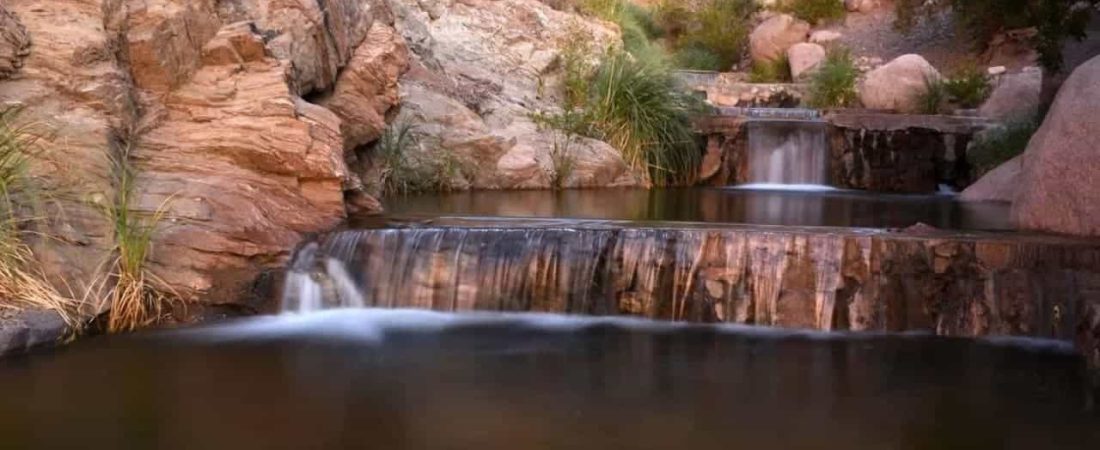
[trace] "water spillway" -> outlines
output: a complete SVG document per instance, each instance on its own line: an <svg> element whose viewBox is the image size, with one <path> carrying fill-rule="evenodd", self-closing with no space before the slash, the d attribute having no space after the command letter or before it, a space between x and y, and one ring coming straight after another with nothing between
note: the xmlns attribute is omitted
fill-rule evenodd
<svg viewBox="0 0 1100 450"><path fill-rule="evenodd" d="M811 186L824 186L828 184L828 169L829 151L827 145L827 124L819 120L789 120L767 119L750 121L746 124L748 147L748 183L753 184Z"/></svg>
<svg viewBox="0 0 1100 450"><path fill-rule="evenodd" d="M735 323L826 330L887 331L923 330L945 335L1020 335L1072 339L1079 310L1100 302L1100 243L1042 236L1003 236L975 233L917 234L863 231L758 227L632 226L610 222L583 224L544 223L527 225L452 219L445 224L342 231L305 244L295 258L287 278L282 308L293 312L342 307L405 307L452 311L525 311L596 315L619 315L686 321Z"/></svg>

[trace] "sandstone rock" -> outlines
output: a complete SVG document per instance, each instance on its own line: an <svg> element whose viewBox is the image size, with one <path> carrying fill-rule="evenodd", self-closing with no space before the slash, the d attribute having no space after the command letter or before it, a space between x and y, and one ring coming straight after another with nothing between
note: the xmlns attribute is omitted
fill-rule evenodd
<svg viewBox="0 0 1100 450"><path fill-rule="evenodd" d="M810 36L809 42L813 43L822 44L830 43L843 37L843 35L839 32L831 30L820 30L818 31L814 31Z"/></svg>
<svg viewBox="0 0 1100 450"><path fill-rule="evenodd" d="M402 110L399 120L412 124L425 138L417 150L420 161L455 161L461 168L456 184L487 189L512 188L550 188L555 170L552 153L564 140L557 131L541 129L530 118L534 113L556 109L559 44L569 37L574 23L591 36L593 50L605 47L619 36L598 22L564 13L536 0L468 1L453 3L433 21L431 12L416 0L393 0L398 30L405 37L413 54L410 69L400 83ZM576 160L574 173L564 180L564 187L606 185L640 179L622 174L625 164L616 151L590 140L575 140L570 146Z"/></svg>
<svg viewBox="0 0 1100 450"><path fill-rule="evenodd" d="M3 5L19 17L35 43L18 76L0 83L0 98L26 105L25 121L42 123L51 130L31 167L56 201L51 230L62 242L37 249L51 276L79 289L99 278L112 243L110 229L99 210L113 195L107 152L128 149L139 180L134 210L150 212L163 208L166 216L157 231L149 266L183 299L229 303L241 300L260 271L277 268L303 234L329 229L345 217L345 189L354 189L358 180L347 170L344 152L375 137L396 101L396 81L404 67L404 47L392 29L392 16L382 1L349 0L265 2L255 0L106 2L48 2L13 0ZM376 202L350 195L354 210L378 208ZM302 96L326 100L338 113L303 100Z"/></svg>
<svg viewBox="0 0 1100 450"><path fill-rule="evenodd" d="M0 81L9 77L23 66L23 60L30 52L31 40L24 27L13 14L0 5Z"/></svg>
<svg viewBox="0 0 1100 450"><path fill-rule="evenodd" d="M386 125L385 114L399 103L398 80L408 67L408 54L404 41L391 26L383 24L377 24L372 27L365 40L353 56L346 69L340 74L333 94L320 102L343 119L342 128L347 148L353 148L373 141L380 137Z"/></svg>
<svg viewBox="0 0 1100 450"><path fill-rule="evenodd" d="M44 310L29 310L16 313L13 317L7 318L0 317L0 357L11 354L22 353L40 347L44 347L58 343L70 330L62 317L55 312Z"/></svg>
<svg viewBox="0 0 1100 450"><path fill-rule="evenodd" d="M1044 122L1030 142L1024 154L1018 192L1012 210L1013 219L1023 228L1080 235L1100 236L1100 192L1095 188L1100 178L1100 158L1097 154L1096 138L1100 133L1100 121L1095 120L1100 111L1100 62L1100 57L1096 57L1078 67L1063 84Z"/></svg>
<svg viewBox="0 0 1100 450"><path fill-rule="evenodd" d="M825 48L818 44L810 43L799 43L790 47L787 52L792 79L799 80L807 76L825 60L826 56L826 52Z"/></svg>
<svg viewBox="0 0 1100 450"><path fill-rule="evenodd" d="M987 69L987 74L991 76L996 76L1001 75L1007 72L1007 68L1004 66L992 66Z"/></svg>
<svg viewBox="0 0 1100 450"><path fill-rule="evenodd" d="M810 24L787 14L778 14L766 20L757 26L749 35L751 56L754 62L766 62L776 60L786 53L787 49L796 43L805 42L810 31Z"/></svg>
<svg viewBox="0 0 1100 450"><path fill-rule="evenodd" d="M869 72L859 89L860 97L864 107L874 109L888 109L908 113L917 112L917 97L926 90L927 79L940 79L940 73L920 55L908 54L899 57L888 63Z"/></svg>
<svg viewBox="0 0 1100 450"><path fill-rule="evenodd" d="M979 110L981 116L1004 122L1020 120L1030 120L1038 115L1041 98L1043 75L1039 68L1033 67L1018 73L1004 75L1000 77L989 97Z"/></svg>
<svg viewBox="0 0 1100 450"><path fill-rule="evenodd" d="M1019 188L1019 177L1021 169L1022 156L1018 156L987 173L975 183L968 187L960 194L959 199L965 201L1013 202Z"/></svg>

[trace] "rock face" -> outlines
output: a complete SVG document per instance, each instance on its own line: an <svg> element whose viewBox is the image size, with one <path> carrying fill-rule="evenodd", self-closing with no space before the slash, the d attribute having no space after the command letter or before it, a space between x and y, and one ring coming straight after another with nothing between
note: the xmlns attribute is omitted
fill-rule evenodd
<svg viewBox="0 0 1100 450"><path fill-rule="evenodd" d="M875 109L894 110L905 113L912 113L918 111L917 102L918 96L926 90L927 79L940 79L940 73L921 56L913 54L901 56L890 62L869 72L859 89L860 98L865 108Z"/></svg>
<svg viewBox="0 0 1100 450"><path fill-rule="evenodd" d="M844 0L845 8L851 12L856 12L867 13L872 11L879 6L879 0Z"/></svg>
<svg viewBox="0 0 1100 450"><path fill-rule="evenodd" d="M1012 202L1021 187L1018 183L1021 170L1023 155L1014 158L990 171L960 194L959 200L966 201Z"/></svg>
<svg viewBox="0 0 1100 450"><path fill-rule="evenodd" d="M1095 142L1100 132L1100 121L1095 120L1100 112L1100 56L1078 67L1063 85L1043 124L1031 140L1023 156L1022 169L1018 183L1020 187L1013 206L1013 218L1022 228L1080 235L1100 236L1100 192L1095 188L1100 178L1100 160Z"/></svg>
<svg viewBox="0 0 1100 450"><path fill-rule="evenodd" d="M778 14L767 19L756 27L750 34L750 52L753 61L760 63L774 61L785 55L788 49L794 44L806 41L811 28L810 24L786 14Z"/></svg>
<svg viewBox="0 0 1100 450"><path fill-rule="evenodd" d="M351 231L329 235L312 244L295 259L286 306L295 310L299 292L323 292L327 305L357 305L448 310L530 311L598 315L625 315L700 322L722 322L823 330L896 331L922 330L950 336L1016 335L1072 340L1085 317L1077 315L1100 303L1100 273L1094 263L1100 256L1100 246L1094 241L1028 236L954 235L932 229L913 235L902 233L869 234L743 227L670 229L642 227L615 227L556 229L466 225L455 223L437 227ZM330 282L341 273L356 273L354 287ZM316 288L297 289L294 283L305 283Z"/></svg>
<svg viewBox="0 0 1100 450"><path fill-rule="evenodd" d="M1043 79L1042 71L1035 66L1018 73L1002 74L989 97L979 110L981 116L1004 122L1024 120L1030 120L1038 115L1041 98Z"/></svg>
<svg viewBox="0 0 1100 450"><path fill-rule="evenodd" d="M301 235L334 227L345 215L345 191L361 184L345 165L345 151L376 138L397 98L397 81L407 62L403 40L392 28L392 16L384 3L360 0L261 2L250 0L44 2L13 0L4 4L23 24L34 43L17 76L0 83L0 97L26 105L25 120L45 123L54 130L32 168L60 199L52 231L68 242L41 252L49 268L78 287L97 277L112 245L106 221L97 210L115 195L108 159L128 155L137 172L137 209L147 212L163 209L166 219L160 224L150 261L152 269L182 298L223 304L242 298L260 270L278 267Z"/></svg>
<svg viewBox="0 0 1100 450"><path fill-rule="evenodd" d="M559 172L562 187L639 185L645 179L640 172L632 171L613 148L597 140L567 137L555 131L540 129L531 118L536 113L557 109L557 83L560 46L575 30L593 36L593 52L619 39L617 34L598 22L554 9L537 0L472 0L457 2L410 0L393 0L398 29L409 43L413 53L412 69L401 80L402 115L396 120L412 125L424 137L416 150L428 161L453 161L459 168L449 181L456 186L492 189L505 188L549 188ZM570 175L558 166L571 165Z"/></svg>
<svg viewBox="0 0 1100 450"><path fill-rule="evenodd" d="M812 43L799 43L790 47L787 51L787 53L792 79L799 80L806 77L824 61L826 57L826 51L824 47L818 44Z"/></svg>
<svg viewBox="0 0 1100 450"><path fill-rule="evenodd" d="M9 77L23 66L23 60L29 53L31 43L24 27L15 16L0 5L0 81Z"/></svg>

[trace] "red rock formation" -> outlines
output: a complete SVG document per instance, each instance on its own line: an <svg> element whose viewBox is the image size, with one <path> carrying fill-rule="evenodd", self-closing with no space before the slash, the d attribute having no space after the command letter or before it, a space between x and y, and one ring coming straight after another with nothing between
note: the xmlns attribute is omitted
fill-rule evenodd
<svg viewBox="0 0 1100 450"><path fill-rule="evenodd" d="M392 17L383 3L346 0L275 2L252 0L204 0L185 2L166 0L89 0L66 2L11 0L4 6L22 22L33 43L20 71L0 85L0 97L24 104L26 120L46 122L54 131L44 142L45 151L34 168L61 199L54 226L56 234L73 236L68 244L44 252L50 268L79 288L101 274L111 241L95 205L112 197L106 156L111 145L130 145L141 194L136 208L149 212L166 208L151 260L155 271L188 300L236 302L261 270L278 267L303 234L331 228L345 217L344 189L357 183L349 177L343 155L348 147L367 143L379 135L387 111L397 103L397 79L408 64L403 39L392 30ZM14 28L5 24L1 35L6 43ZM323 107L302 98L327 98ZM0 59L9 52L0 45Z"/></svg>

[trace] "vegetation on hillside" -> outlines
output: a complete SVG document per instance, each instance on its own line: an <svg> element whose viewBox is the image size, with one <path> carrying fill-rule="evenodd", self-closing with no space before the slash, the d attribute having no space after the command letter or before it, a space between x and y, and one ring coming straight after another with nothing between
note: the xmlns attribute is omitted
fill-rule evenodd
<svg viewBox="0 0 1100 450"><path fill-rule="evenodd" d="M975 108L981 105L989 95L992 89L991 85L986 75L973 66L968 65L961 68L948 78L926 78L925 90L918 96L918 104L921 114L941 114L949 112L956 108Z"/></svg>
<svg viewBox="0 0 1100 450"><path fill-rule="evenodd" d="M1040 124L1035 120L1023 120L980 134L978 139L973 142L967 153L968 161L972 164L974 179L979 178L1000 165L1023 153Z"/></svg>
<svg viewBox="0 0 1100 450"><path fill-rule="evenodd" d="M778 59L771 61L758 61L753 63L749 76L752 83L783 83L791 81L791 71L789 61L786 54L781 54Z"/></svg>
<svg viewBox="0 0 1100 450"><path fill-rule="evenodd" d="M843 1L833 0L782 0L779 4L779 10L790 14L798 18L806 21L812 24L820 24L841 19L845 16L846 12Z"/></svg>
<svg viewBox="0 0 1100 450"><path fill-rule="evenodd" d="M374 151L374 158L380 169L380 180L382 192L387 195L405 195L426 192L446 192L455 189L454 180L461 175L461 167L458 160L448 152L439 151L428 157L417 151L422 142L423 138L414 125L404 121L397 121L389 126L375 144Z"/></svg>
<svg viewBox="0 0 1100 450"><path fill-rule="evenodd" d="M1048 70L1058 71L1062 64L1061 46L1066 39L1083 39L1089 15L1089 3L1095 4L1099 2L1077 2L1065 0L897 0L897 20L895 24L899 29L906 30L911 28L924 17L941 10L950 9L959 30L971 38L978 49L983 51L997 34L1007 30L1033 28L1037 32L1031 43L1040 55L1040 62Z"/></svg>
<svg viewBox="0 0 1100 450"><path fill-rule="evenodd" d="M811 106L819 108L848 107L856 103L858 96L856 85L860 73L847 49L837 47L830 49L825 60L821 65L812 75L810 82L810 94L808 100Z"/></svg>

